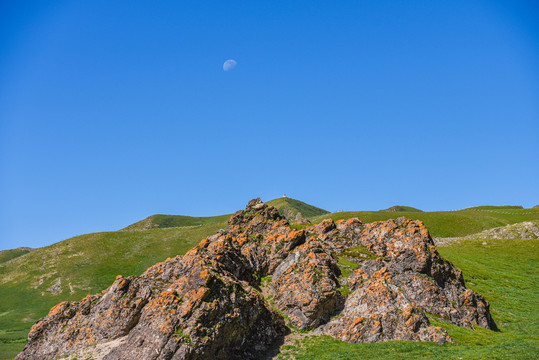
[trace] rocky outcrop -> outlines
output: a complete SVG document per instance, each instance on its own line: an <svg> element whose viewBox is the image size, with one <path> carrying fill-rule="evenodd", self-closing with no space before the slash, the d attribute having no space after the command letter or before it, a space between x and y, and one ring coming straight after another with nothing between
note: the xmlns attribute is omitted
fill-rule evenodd
<svg viewBox="0 0 539 360"><path fill-rule="evenodd" d="M347 298L343 312L318 331L351 342L370 342L390 340L417 340L443 343L451 340L447 333L441 328L429 326L427 312L455 324L473 329L474 324L491 329L497 328L490 314L488 302L480 295L466 288L461 271L445 260L439 255L427 230L421 221L414 221L404 218L399 219L367 224L355 242L372 253L375 259L369 259L358 262L359 268L352 273L349 279L351 295Z"/></svg>
<svg viewBox="0 0 539 360"><path fill-rule="evenodd" d="M276 209L256 199L249 202L245 210L238 211L230 218L228 228L203 240L187 253L154 265L140 276L118 277L111 286L100 294L88 296L79 302L63 302L51 309L48 315L33 325L26 348L16 359L47 359L81 352L95 359L217 359L256 358L293 328L327 334L349 342L370 342L390 340L405 340L445 342L452 340L442 328L430 326L428 314L471 329L474 324L495 330L486 299L465 287L461 272L439 256L427 230L421 222L403 218L369 224L353 219L337 221L328 220L300 229L304 225L292 227Z"/></svg>
<svg viewBox="0 0 539 360"><path fill-rule="evenodd" d="M443 328L431 327L424 310L419 307L408 299L405 293L392 283L390 274L386 267L381 268L369 277L363 278L364 272L354 274L355 278L351 288L353 292L347 299L344 311L336 318L323 328L319 332L331 335L348 342L374 342L390 340L401 340L432 341L442 343L452 341Z"/></svg>

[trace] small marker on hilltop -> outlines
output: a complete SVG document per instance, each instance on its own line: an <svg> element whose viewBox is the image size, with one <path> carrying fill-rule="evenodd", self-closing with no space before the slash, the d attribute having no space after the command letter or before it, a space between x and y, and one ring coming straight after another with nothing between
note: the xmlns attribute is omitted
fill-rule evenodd
<svg viewBox="0 0 539 360"><path fill-rule="evenodd" d="M285 192L283 195L283 198L286 198L287 197Z"/></svg>

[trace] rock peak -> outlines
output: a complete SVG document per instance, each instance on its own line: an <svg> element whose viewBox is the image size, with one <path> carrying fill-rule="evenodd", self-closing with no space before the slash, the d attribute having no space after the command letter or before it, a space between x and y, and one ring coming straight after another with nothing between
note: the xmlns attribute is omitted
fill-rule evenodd
<svg viewBox="0 0 539 360"><path fill-rule="evenodd" d="M246 210L250 209L257 205L262 204L263 204L262 200L260 198L256 198L249 201L246 207Z"/></svg>
<svg viewBox="0 0 539 360"><path fill-rule="evenodd" d="M228 233L233 234L237 234L244 232L251 234L263 233L276 226L288 226L288 222L285 217L281 215L277 209L262 202L260 198L255 198L257 199L250 200L245 209L235 212L228 222Z"/></svg>

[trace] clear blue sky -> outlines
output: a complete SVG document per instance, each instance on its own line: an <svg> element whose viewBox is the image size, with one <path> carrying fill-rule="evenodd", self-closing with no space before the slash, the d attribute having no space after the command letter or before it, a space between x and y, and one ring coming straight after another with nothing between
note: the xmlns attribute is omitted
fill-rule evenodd
<svg viewBox="0 0 539 360"><path fill-rule="evenodd" d="M0 249L22 246L43 246L83 233L118 229L154 213L181 214L201 216L234 212L255 196L267 201L284 194L330 210L376 210L400 203L428 210L447 210L485 204L517 204L530 207L539 203L539 3L530 1L134 1L15 1L0 2ZM237 67L225 72L221 67L226 59L236 59Z"/></svg>

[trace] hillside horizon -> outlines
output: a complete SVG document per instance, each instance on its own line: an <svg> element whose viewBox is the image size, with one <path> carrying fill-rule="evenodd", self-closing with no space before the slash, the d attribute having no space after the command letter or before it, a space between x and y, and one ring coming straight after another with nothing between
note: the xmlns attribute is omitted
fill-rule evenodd
<svg viewBox="0 0 539 360"><path fill-rule="evenodd" d="M227 228L227 221L213 223L161 228L126 230L86 234L58 242L52 245L32 250L20 249L25 253L15 254L4 253L0 269L5 280L4 285L0 287L0 297L5 300L0 309L5 314L0 320L0 327L10 329L9 337L5 339L7 344L15 344L22 343L31 323L44 316L51 307L63 300L78 301L88 294L98 293L109 285L119 273L124 276L139 275L152 265L185 253L203 239ZM464 236L477 233L482 230L519 222L533 220L537 227L539 223L539 210L531 213L526 209L502 209L466 210L447 212L420 212L364 211L328 213L310 218L311 225L317 227L317 224L354 218L359 218L364 224L404 217L422 220L433 237L447 237ZM273 199L286 204L306 204L294 199L289 200ZM303 229L310 224L291 225L295 229ZM342 264L344 271L349 264L344 260ZM24 298L33 301L20 302Z"/></svg>
<svg viewBox="0 0 539 360"><path fill-rule="evenodd" d="M529 210L534 212L539 210L539 204L526 209L521 205L480 205L453 210L437 210L433 211L421 210L414 207L403 205L394 205L385 209L377 210L345 210L332 212L293 198L287 196L272 199L264 202L276 207L279 210L292 211L283 215L293 221L290 215L295 215L303 211L307 214L305 218L327 214L369 212L408 213L435 213L452 212L472 210L479 211L492 211ZM166 228L192 226L196 226L226 222L232 213L210 216L199 216L168 214L153 214L117 230L100 230L91 232L86 234L115 231L148 230L158 228ZM64 239L39 247L33 247L28 244L20 244L16 247L1 249L3 252L21 249L37 249L55 244L66 239ZM85 234L71 236L66 238L67 239ZM25 253L29 250L24 250L20 253ZM14 256L5 254L2 256Z"/></svg>

